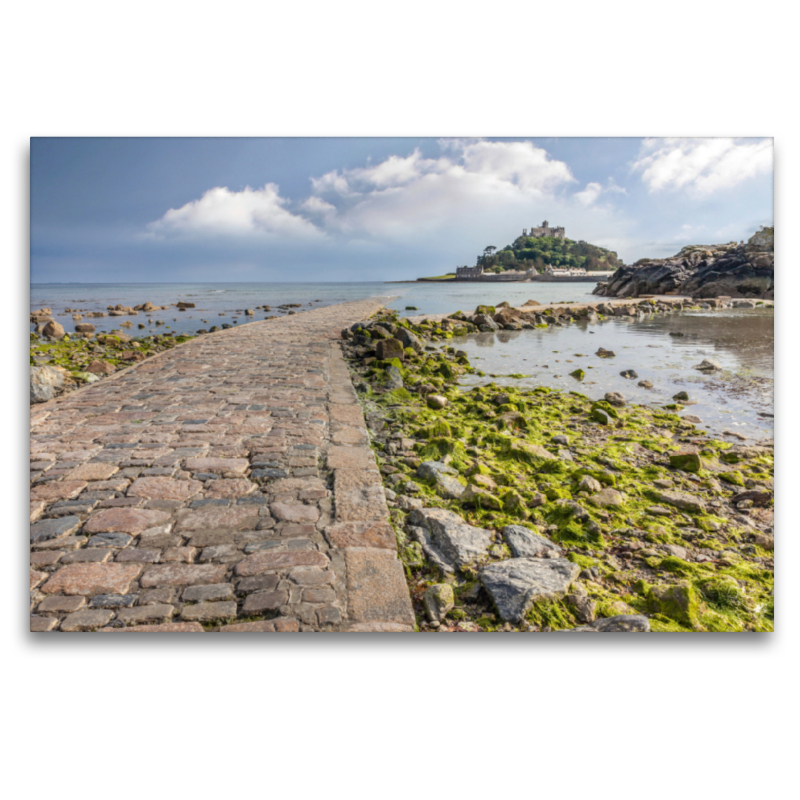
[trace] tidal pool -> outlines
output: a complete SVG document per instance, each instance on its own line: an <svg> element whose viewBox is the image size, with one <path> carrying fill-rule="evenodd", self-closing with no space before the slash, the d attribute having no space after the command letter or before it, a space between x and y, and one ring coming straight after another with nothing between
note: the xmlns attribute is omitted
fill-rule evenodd
<svg viewBox="0 0 800 800"><path fill-rule="evenodd" d="M657 406L673 403L673 394L686 390L690 398L678 415L699 417L698 429L734 441L728 432L750 440L772 439L774 426L774 309L758 308L648 315L643 319L611 318L592 325L583 322L545 329L474 334L459 340L456 348L465 350L473 367L487 375L465 375L460 382L464 387L493 383L533 388L543 386L566 391L577 391L593 399L601 399L606 392L621 392L628 402ZM717 361L723 369L709 374L692 368L706 358ZM616 352L615 357L603 358L596 355L599 347ZM578 380L569 374L579 368L584 369L584 380ZM638 376L631 380L620 375L625 370L634 370ZM654 384L650 390L637 385L644 379ZM530 377L509 377L521 374Z"/></svg>

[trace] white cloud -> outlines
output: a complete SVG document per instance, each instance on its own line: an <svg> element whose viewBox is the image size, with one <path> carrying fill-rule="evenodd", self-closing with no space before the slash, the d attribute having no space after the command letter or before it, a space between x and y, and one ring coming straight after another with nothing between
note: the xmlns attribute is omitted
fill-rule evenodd
<svg viewBox="0 0 800 800"><path fill-rule="evenodd" d="M590 206L595 202L602 192L602 185L596 182L590 182L584 190L575 194L576 199L585 206Z"/></svg>
<svg viewBox="0 0 800 800"><path fill-rule="evenodd" d="M481 140L441 140L441 155L427 159L418 149L407 155L392 155L378 163L356 168L336 169L311 179L311 194L293 203L280 195L278 186L269 182L263 189L235 191L220 187L208 190L201 198L169 211L147 227L150 235L158 238L230 236L294 239L329 236L360 244L411 245L451 251L454 242L470 240L481 231L506 231L510 239L545 217L557 224L580 225L590 217L606 222L605 211L593 203L602 192L620 190L592 182L576 194L572 188L577 182L566 163L555 159L531 142L493 142Z"/></svg>
<svg viewBox="0 0 800 800"><path fill-rule="evenodd" d="M422 235L484 216L490 217L499 213L514 213L520 226L527 220L522 213L534 214L533 202L539 201L536 213L547 211L542 202L556 195L561 188L575 182L566 163L550 158L546 151L528 142L489 142L481 140L444 140L439 142L444 154L438 158L425 158L417 149L406 157L392 156L377 164L359 168L333 171L311 181L314 194L336 207L336 214L329 213L326 219L327 228L351 237L396 239Z"/></svg>
<svg viewBox="0 0 800 800"><path fill-rule="evenodd" d="M192 201L177 209L169 209L162 218L148 225L148 232L155 237L182 235L186 236L243 235L263 235L293 238L300 237L318 236L322 233L309 221L303 217L290 212L286 207L288 201L280 196L278 185L269 182L261 189L246 188L238 193L225 187L217 187L206 191L200 199Z"/></svg>
<svg viewBox="0 0 800 800"><path fill-rule="evenodd" d="M685 188L698 196L704 196L732 187L749 178L770 173L773 168L772 140L740 141L731 138L685 139L648 139L644 141L638 159L633 165L633 171L639 171L650 192Z"/></svg>

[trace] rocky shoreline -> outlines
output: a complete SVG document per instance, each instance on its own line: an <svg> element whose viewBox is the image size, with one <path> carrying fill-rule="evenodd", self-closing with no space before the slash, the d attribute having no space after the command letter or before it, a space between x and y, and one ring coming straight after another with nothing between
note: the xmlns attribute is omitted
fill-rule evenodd
<svg viewBox="0 0 800 800"><path fill-rule="evenodd" d="M420 627L427 631L772 631L774 626L773 442L747 446L713 439L675 413L689 397L682 393L663 409L629 404L617 393L593 400L577 392L555 392L543 387L528 391L488 384L465 392L457 384L460 375L474 372L457 338L473 331L513 330L563 324L582 318L676 312L699 305L689 298L650 298L638 301L539 307L533 301L521 308L479 306L473 314L456 313L447 317L404 319L387 310L341 333L384 483L385 492ZM745 302L715 297L702 304L709 308L727 307Z"/></svg>
<svg viewBox="0 0 800 800"><path fill-rule="evenodd" d="M168 305L155 305L149 301L135 306L109 306L105 312L73 308L65 308L63 314L71 313L75 330L69 332L55 319L51 308L45 307L30 312L30 323L36 327L30 334L30 405L45 402L89 383L93 383L126 367L194 338L194 334L180 334L167 330L160 334L147 334L136 337L128 335L118 328L108 333L98 332L94 324L85 320L107 317L138 316L140 312L148 316L157 311L174 308L181 312L197 308L195 303L181 301ZM210 334L231 328L238 323L238 316L232 316L231 321L196 330L196 335ZM249 319L255 317L257 311L268 313L274 310L268 304L235 312ZM302 307L302 303L285 303L277 307L277 312L288 316L298 314L295 310ZM137 324L138 330L146 330L148 325L163 326L167 323L159 319ZM120 323L120 328L132 329L134 324L130 319ZM278 319L275 315L264 319Z"/></svg>
<svg viewBox="0 0 800 800"><path fill-rule="evenodd" d="M157 334L139 338L133 338L121 333L99 335L95 338L62 336L56 339L41 338L35 333L31 333L30 370L30 405L48 401L87 384L96 382L125 368L189 340L194 337L167 333L161 335Z"/></svg>
<svg viewBox="0 0 800 800"><path fill-rule="evenodd" d="M650 294L678 294L698 298L711 298L720 296L774 299L774 228L765 228L754 235L747 243L718 245L697 245L685 247L675 256L665 259L642 259L633 265L620 267L606 282L599 283L592 294L609 297L639 297Z"/></svg>

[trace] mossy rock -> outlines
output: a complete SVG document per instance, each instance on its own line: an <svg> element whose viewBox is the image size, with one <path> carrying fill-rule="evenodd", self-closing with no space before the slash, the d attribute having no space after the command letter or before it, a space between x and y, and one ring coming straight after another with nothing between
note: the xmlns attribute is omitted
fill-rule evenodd
<svg viewBox="0 0 800 800"><path fill-rule="evenodd" d="M581 367L568 374L578 381L583 381L585 377L585 371Z"/></svg>
<svg viewBox="0 0 800 800"><path fill-rule="evenodd" d="M695 630L700 627L699 615L700 611L700 606L696 591L688 581L674 584L662 584L649 587L647 597L650 607L653 612L664 616L680 624Z"/></svg>
<svg viewBox="0 0 800 800"><path fill-rule="evenodd" d="M609 416L615 419L619 419L619 413L617 409L608 402L603 400L593 402L590 409L592 412L598 409L605 411Z"/></svg>
<svg viewBox="0 0 800 800"><path fill-rule="evenodd" d="M738 471L733 471L727 472L720 473L721 479L728 483L738 486L742 487L745 485L743 475Z"/></svg>
<svg viewBox="0 0 800 800"><path fill-rule="evenodd" d="M690 452L680 452L669 455L670 466L688 472L697 473L704 469L705 465L701 457L698 453Z"/></svg>
<svg viewBox="0 0 800 800"><path fill-rule="evenodd" d="M507 489L502 492L500 497L503 506L503 510L509 515L526 519L529 515L526 501L519 493L512 489Z"/></svg>
<svg viewBox="0 0 800 800"><path fill-rule="evenodd" d="M536 445L512 439L509 439L501 445L502 452L507 457L517 461L529 464L536 467L541 467L550 462L561 464L559 459L540 445Z"/></svg>
<svg viewBox="0 0 800 800"><path fill-rule="evenodd" d="M431 439L439 437L452 437L453 433L451 426L445 418L438 418L427 426L419 431L418 434L421 438Z"/></svg>

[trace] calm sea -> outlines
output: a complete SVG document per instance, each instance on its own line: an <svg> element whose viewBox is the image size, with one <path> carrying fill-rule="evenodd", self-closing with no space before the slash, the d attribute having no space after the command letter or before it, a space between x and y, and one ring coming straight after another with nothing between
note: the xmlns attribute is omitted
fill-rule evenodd
<svg viewBox="0 0 800 800"><path fill-rule="evenodd" d="M549 283L504 285L494 284L400 283L375 283L250 283L60 284L31 284L30 308L34 310L43 307L51 308L54 316L68 332L74 329L72 314L63 312L68 308L86 311L103 311L118 304L134 306L148 302L164 305L185 301L196 303L196 308L181 312L173 308L146 316L141 313L134 317L107 317L88 320L101 332L109 332L127 318L134 323L133 333L138 332L137 324L142 323L155 330L155 320L161 320L166 324L159 329L182 333L193 333L200 329L224 323L241 324L268 316L281 315L276 308L281 304L302 303L297 311L370 297L394 297L388 305L404 314L427 313L449 313L458 310L471 311L480 303L495 304L507 299L512 305L522 304L528 299L535 299L542 303L590 298L594 283L563 284ZM258 312L255 318L244 317L242 311L262 305L271 305L272 312ZM406 306L415 306L419 311L405 311Z"/></svg>

